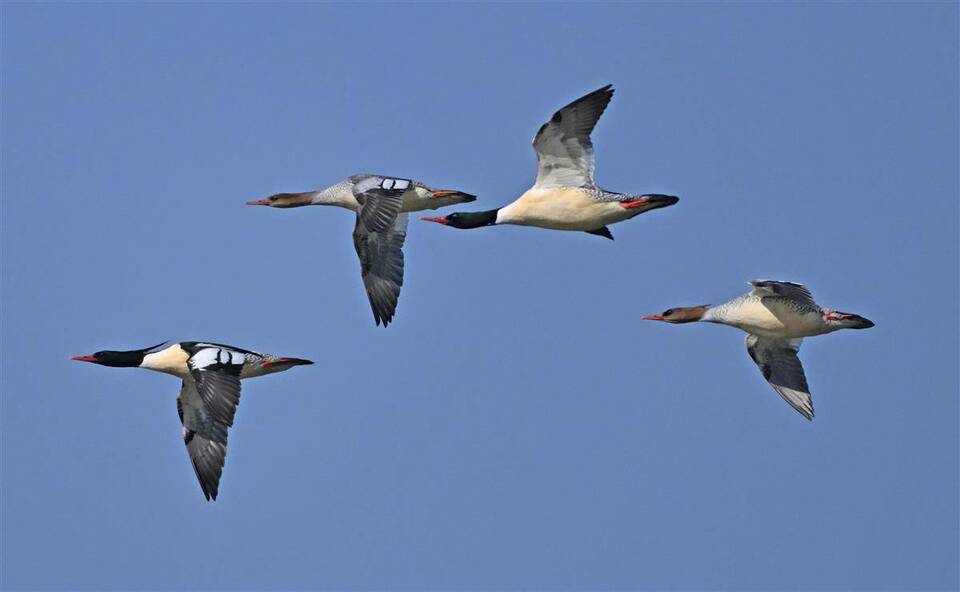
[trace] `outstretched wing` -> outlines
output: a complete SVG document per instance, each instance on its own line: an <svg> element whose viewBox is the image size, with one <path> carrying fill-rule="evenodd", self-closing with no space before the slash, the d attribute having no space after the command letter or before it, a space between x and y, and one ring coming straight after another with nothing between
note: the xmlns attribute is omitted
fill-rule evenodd
<svg viewBox="0 0 960 592"><path fill-rule="evenodd" d="M804 285L796 283L790 282L771 280L753 280L749 282L753 287L752 295L761 297L768 296L780 296L792 300L809 307L818 308L818 307L811 293Z"/></svg>
<svg viewBox="0 0 960 592"><path fill-rule="evenodd" d="M802 339L789 340L764 338L749 334L746 339L747 351L760 370L764 377L785 401L809 420L813 420L814 414L812 400L802 365L797 355Z"/></svg>
<svg viewBox="0 0 960 592"><path fill-rule="evenodd" d="M396 216L392 225L382 231L371 231L363 223L361 214L358 214L353 236L354 244L359 259L363 283L372 309L376 324L386 327L392 321L403 282L404 258L402 249L405 239L408 215L404 213Z"/></svg>
<svg viewBox="0 0 960 592"><path fill-rule="evenodd" d="M233 425L234 416L240 397L240 375L246 358L244 353L222 346L214 346L200 347L193 352L187 362L201 400L205 408L215 420L229 427Z"/></svg>
<svg viewBox="0 0 960 592"><path fill-rule="evenodd" d="M189 456L202 490L207 500L217 500L218 488L225 460L227 448L228 424L218 421L206 407L198 391L196 380L189 378L184 380L177 401L177 409L183 428L183 437Z"/></svg>
<svg viewBox="0 0 960 592"><path fill-rule="evenodd" d="M183 425L183 437L196 474L206 498L215 500L226 455L228 427L232 426L240 395L240 375L247 356L256 354L216 344L187 342L180 344L191 354L187 361L191 376L184 380L177 402L178 414Z"/></svg>
<svg viewBox="0 0 960 592"><path fill-rule="evenodd" d="M358 220L367 232L384 232L392 226L401 209L403 202L403 194L415 184L412 180L375 176L368 176L360 179L353 185L352 192L360 206L358 210Z"/></svg>
<svg viewBox="0 0 960 592"><path fill-rule="evenodd" d="M549 121L542 126L534 138L533 144L538 160L538 172L535 187L594 187L594 161L593 147L590 135L615 92L610 84L578 99L556 112Z"/></svg>

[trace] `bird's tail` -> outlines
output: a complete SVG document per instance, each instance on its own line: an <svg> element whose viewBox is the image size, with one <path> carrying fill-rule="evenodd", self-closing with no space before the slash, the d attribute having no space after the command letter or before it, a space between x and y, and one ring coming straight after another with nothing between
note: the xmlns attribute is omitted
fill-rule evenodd
<svg viewBox="0 0 960 592"><path fill-rule="evenodd" d="M449 189L436 189L431 191L434 198L441 198L445 201L451 204L472 202L476 200L476 196L465 192Z"/></svg>

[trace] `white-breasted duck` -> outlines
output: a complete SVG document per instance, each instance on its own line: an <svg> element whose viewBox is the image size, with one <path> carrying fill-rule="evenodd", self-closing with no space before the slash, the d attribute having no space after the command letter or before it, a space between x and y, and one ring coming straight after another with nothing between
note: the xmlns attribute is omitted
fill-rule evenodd
<svg viewBox="0 0 960 592"><path fill-rule="evenodd" d="M549 121L541 126L533 141L538 163L536 183L515 201L499 209L477 212L458 212L442 217L422 217L420 219L462 229L469 229L500 224L522 225L558 230L581 231L613 239L608 225L623 221L652 210L674 205L679 201L678 197L660 194L623 194L602 189L594 183L594 154L590 135L613 95L612 85L607 85L576 100L556 112Z"/></svg>
<svg viewBox="0 0 960 592"><path fill-rule="evenodd" d="M73 356L73 360L89 362L111 367L129 367L144 368L173 375L182 379L182 386L177 399L177 409L182 425L184 442L206 500L216 500L227 448L228 429L232 426L240 396L241 380L287 370L295 366L313 364L310 360L264 354L216 343L183 341L161 349L165 342L149 348L127 351L100 351L91 355Z"/></svg>
<svg viewBox="0 0 960 592"><path fill-rule="evenodd" d="M798 353L803 338L829 333L843 329L866 329L874 326L873 322L859 315L820 307L814 300L809 290L803 285L791 282L768 280L752 280L753 289L748 293L718 306L706 305L674 308L642 318L672 323L707 322L724 324L745 330L747 351L766 379L785 401L809 420L813 420L814 412L810 391Z"/></svg>
<svg viewBox="0 0 960 592"><path fill-rule="evenodd" d="M409 179L379 175L357 174L323 190L300 193L279 193L266 198L247 202L248 205L260 205L278 208L290 208L313 205L326 205L342 207L357 213L353 237L355 249L359 258L362 278L376 324L386 327L393 319L403 282L404 256L402 251L407 229L407 212L434 209L460 203L473 202L476 196L456 190L434 189L421 182Z"/></svg>

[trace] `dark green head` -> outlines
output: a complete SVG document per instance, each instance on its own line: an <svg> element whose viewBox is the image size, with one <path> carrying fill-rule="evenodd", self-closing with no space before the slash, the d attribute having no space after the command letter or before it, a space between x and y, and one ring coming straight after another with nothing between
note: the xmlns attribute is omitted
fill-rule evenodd
<svg viewBox="0 0 960 592"><path fill-rule="evenodd" d="M139 367L142 363L146 354L167 342L165 342L143 349L126 351L99 351L91 355L71 356L72 360L89 362L111 367Z"/></svg>
<svg viewBox="0 0 960 592"><path fill-rule="evenodd" d="M421 220L438 223L460 229L471 229L496 224L498 209L493 210L476 212L456 212L444 217L420 217Z"/></svg>

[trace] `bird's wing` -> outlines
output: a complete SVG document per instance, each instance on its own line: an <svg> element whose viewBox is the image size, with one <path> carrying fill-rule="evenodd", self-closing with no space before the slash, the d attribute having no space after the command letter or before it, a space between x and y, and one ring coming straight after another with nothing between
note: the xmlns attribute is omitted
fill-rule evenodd
<svg viewBox="0 0 960 592"><path fill-rule="evenodd" d="M792 300L809 307L818 308L818 307L811 293L804 285L796 283L790 282L771 280L753 280L748 283L754 287L751 291L751 295L762 297L769 296L778 296Z"/></svg>
<svg viewBox="0 0 960 592"><path fill-rule="evenodd" d="M357 220L353 234L354 245L359 259L363 283L377 324L389 325L394 315L403 281L404 257L402 249L405 239L408 215L404 213L396 216L392 225L382 231L371 231L362 223L362 214L358 213Z"/></svg>
<svg viewBox="0 0 960 592"><path fill-rule="evenodd" d="M358 222L369 232L384 232L392 226L401 209L403 202L403 194L414 185L412 180L375 176L368 176L361 179L353 185L352 192L359 204L358 215Z"/></svg>
<svg viewBox="0 0 960 592"><path fill-rule="evenodd" d="M814 408L802 365L797 355L802 339L774 339L748 335L746 339L747 351L760 370L763 376L785 401L809 420L814 418Z"/></svg>
<svg viewBox="0 0 960 592"><path fill-rule="evenodd" d="M593 147L590 136L599 118L604 111L614 93L612 85L608 85L578 99L556 112L549 121L542 126L534 138L533 144L538 160L538 172L535 187L594 187L594 161Z"/></svg>
<svg viewBox="0 0 960 592"><path fill-rule="evenodd" d="M214 420L228 427L233 425L233 420L240 397L240 375L246 359L246 354L223 346L211 346L199 346L195 349L187 362L199 396L204 408Z"/></svg>
<svg viewBox="0 0 960 592"><path fill-rule="evenodd" d="M189 456L202 490L207 500L217 500L218 488L225 460L227 448L228 425L215 419L205 405L198 390L196 380L187 377L183 382L177 401L177 409L183 428L183 437Z"/></svg>

